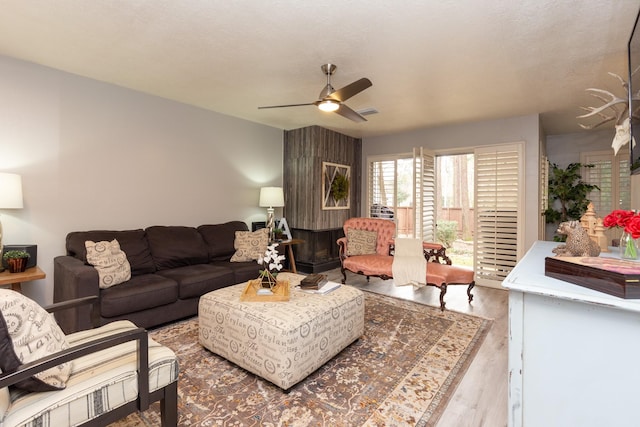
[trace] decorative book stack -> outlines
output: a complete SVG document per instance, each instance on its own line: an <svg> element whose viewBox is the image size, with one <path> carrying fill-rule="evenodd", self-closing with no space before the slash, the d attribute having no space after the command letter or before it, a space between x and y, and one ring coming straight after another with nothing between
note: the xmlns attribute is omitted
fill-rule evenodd
<svg viewBox="0 0 640 427"><path fill-rule="evenodd" d="M321 289L328 280L326 275L320 274L311 274L302 279L299 285L300 289L305 290L317 290Z"/></svg>

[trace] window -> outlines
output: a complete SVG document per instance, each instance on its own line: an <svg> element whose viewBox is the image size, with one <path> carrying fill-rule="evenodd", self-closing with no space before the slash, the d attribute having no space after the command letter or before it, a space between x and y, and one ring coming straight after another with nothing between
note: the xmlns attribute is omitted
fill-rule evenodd
<svg viewBox="0 0 640 427"><path fill-rule="evenodd" d="M583 180L588 184L597 185L601 191L595 190L589 193L588 198L593 204L598 217L603 217L613 210L618 209L622 209L629 210L631 202L629 158L628 154L623 150L618 153L618 155L614 155L612 151L587 152L581 153L581 162L583 165L592 164L595 166L591 168L584 167L582 173Z"/></svg>
<svg viewBox="0 0 640 427"><path fill-rule="evenodd" d="M368 171L368 199L369 215L374 218L382 218L396 221L397 236L408 236L412 234L414 213L413 194L413 156L387 156L383 158L369 160Z"/></svg>
<svg viewBox="0 0 640 427"><path fill-rule="evenodd" d="M631 206L631 182L628 152L622 150L615 156L611 150L606 151L588 152L581 153L581 165L594 164L592 168L583 167L582 177L585 182L599 187L601 191L595 190L586 195L594 207L597 217L603 218L613 210L618 209L629 210ZM609 242L620 237L619 231L615 229L605 229L604 232Z"/></svg>
<svg viewBox="0 0 640 427"><path fill-rule="evenodd" d="M502 281L511 270L521 255L522 249L523 231L519 225L524 221L524 213L520 208L523 204L523 143L483 146L473 151L475 161L474 168L475 242L474 246L476 283L500 288ZM435 241L436 181L434 154L422 148L416 148L413 155L390 155L368 159L368 204L370 216L392 219L396 222L398 236L420 236L427 241Z"/></svg>

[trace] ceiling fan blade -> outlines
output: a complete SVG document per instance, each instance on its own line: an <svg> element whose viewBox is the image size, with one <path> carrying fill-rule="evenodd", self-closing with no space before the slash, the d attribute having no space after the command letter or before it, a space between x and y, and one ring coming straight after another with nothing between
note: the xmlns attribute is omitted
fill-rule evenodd
<svg viewBox="0 0 640 427"><path fill-rule="evenodd" d="M362 122L367 121L367 119L349 107L344 104L341 104L339 108L334 112L342 116L355 122Z"/></svg>
<svg viewBox="0 0 640 427"><path fill-rule="evenodd" d="M364 90L373 85L370 80L366 78L362 78L330 94L329 97L338 101L343 102Z"/></svg>
<svg viewBox="0 0 640 427"><path fill-rule="evenodd" d="M283 105L265 106L261 106L257 108L259 109L267 109L274 108L293 107L302 106L315 105L316 103L314 102L312 103L293 104Z"/></svg>

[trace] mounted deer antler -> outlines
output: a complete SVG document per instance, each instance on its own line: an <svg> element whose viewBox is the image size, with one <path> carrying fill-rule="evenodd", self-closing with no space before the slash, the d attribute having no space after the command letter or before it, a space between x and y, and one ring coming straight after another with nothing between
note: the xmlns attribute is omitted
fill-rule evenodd
<svg viewBox="0 0 640 427"><path fill-rule="evenodd" d="M587 90L590 94L605 103L599 107L579 107L589 113L576 117L580 119L598 116L602 118L601 122L591 125L578 124L584 129L592 129L614 120L616 133L612 142L612 147L616 155L621 147L629 143L631 136L630 123L629 118L626 114L629 108L629 101L627 97L621 98L608 91L594 88L588 88ZM617 74L609 72L608 74L618 79L628 94L629 84ZM632 100L640 100L640 91L632 97ZM606 109L611 109L614 114L605 114ZM635 118L638 111L638 107L633 112ZM631 146L635 146L635 141L633 141ZM639 70L635 69L633 74Z"/></svg>
<svg viewBox="0 0 640 427"><path fill-rule="evenodd" d="M594 125L586 125L580 124L581 127L585 129L593 129L601 125L609 122L615 119L615 125L617 126L622 124L622 119L624 114L628 109L628 98L621 98L608 91L594 88L589 88L585 90L596 98L604 102L605 104L599 107L579 107L583 110L589 112L576 118L586 118L598 115L604 119ZM624 88L628 91L628 84L619 75L609 72L608 74L618 79ZM616 115L608 115L603 112L610 107ZM622 104L622 108L619 108L620 104Z"/></svg>

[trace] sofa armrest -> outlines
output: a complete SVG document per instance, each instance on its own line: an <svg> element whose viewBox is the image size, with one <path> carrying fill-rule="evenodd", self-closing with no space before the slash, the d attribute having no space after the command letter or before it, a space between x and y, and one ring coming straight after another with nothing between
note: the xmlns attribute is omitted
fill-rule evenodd
<svg viewBox="0 0 640 427"><path fill-rule="evenodd" d="M65 301L46 306L44 309L50 313L57 313L61 311L83 306L86 305L90 305L91 317L90 315L91 323L94 328L99 326L99 309L98 305L99 299L97 296L90 296L86 297L80 298Z"/></svg>
<svg viewBox="0 0 640 427"><path fill-rule="evenodd" d="M82 261L70 256L59 256L54 259L54 302L57 303L85 297L94 296L98 298L98 301L94 303L96 313L95 318L99 319L100 315L100 296L99 279L97 271L94 267L84 264ZM91 308L87 305L82 307L76 307L56 313L56 320L66 334L92 328Z"/></svg>
<svg viewBox="0 0 640 427"><path fill-rule="evenodd" d="M442 245L437 243L427 242L423 242L423 250L425 258L428 262L436 262L451 265L452 263L451 259L447 256L446 252L446 248Z"/></svg>
<svg viewBox="0 0 640 427"><path fill-rule="evenodd" d="M342 237L337 240L337 243L339 247L339 258L342 260L346 258L347 256L347 237Z"/></svg>

